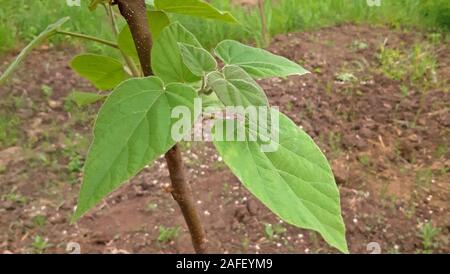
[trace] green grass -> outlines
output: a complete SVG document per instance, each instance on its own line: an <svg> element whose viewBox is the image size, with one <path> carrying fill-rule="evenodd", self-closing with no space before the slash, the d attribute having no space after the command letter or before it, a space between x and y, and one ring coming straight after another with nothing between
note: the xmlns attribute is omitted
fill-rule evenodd
<svg viewBox="0 0 450 274"><path fill-rule="evenodd" d="M17 0L13 1L7 0L0 0L0 52L20 48L26 43L30 41L50 24L62 17L69 16L73 19L65 25L67 29L95 35L107 39L113 39L110 26L105 15L104 9L98 9L94 12L90 12L87 6L87 0L82 1L83 7L68 7L65 0ZM89 43L87 46L90 51L99 52L104 49L100 46L94 43ZM52 39L52 41L59 42L63 41L63 35ZM80 45L78 40L73 42L77 45Z"/></svg>
<svg viewBox="0 0 450 274"><path fill-rule="evenodd" d="M180 229L180 227L168 227L160 226L159 229L159 234L157 240L158 243L169 243L177 239L179 235Z"/></svg>
<svg viewBox="0 0 450 274"><path fill-rule="evenodd" d="M20 133L18 129L20 123L20 119L17 117L9 113L4 110L0 110L0 149L8 147L16 144L18 140Z"/></svg>
<svg viewBox="0 0 450 274"><path fill-rule="evenodd" d="M378 24L387 24L395 27L406 26L412 26L435 30L446 31L450 30L450 2L445 0L424 1L420 0L383 0L381 7L369 7L366 0L282 0L272 1L272 5L266 5L266 14L271 35L296 31L308 30L348 22ZM230 10L241 23L241 25L229 25L210 21L194 20L184 17L177 17L184 25L198 36L200 41L207 47L211 47L226 37L239 40L256 40L257 44L261 44L261 28L259 12L255 9L250 10L232 6L229 1L213 0L213 4L221 9Z"/></svg>
<svg viewBox="0 0 450 274"><path fill-rule="evenodd" d="M421 253L429 254L433 253L433 250L439 247L439 243L437 239L441 232L439 228L434 226L431 222L428 222L423 225L420 229L418 235L422 240L423 249Z"/></svg>
<svg viewBox="0 0 450 274"><path fill-rule="evenodd" d="M32 248L35 254L40 254L44 253L46 249L52 246L52 245L48 243L48 240L41 237L42 236L36 235L33 242L31 245Z"/></svg>
<svg viewBox="0 0 450 274"><path fill-rule="evenodd" d="M426 90L438 84L437 69L438 60L437 60L435 47L431 44L427 43L417 43L409 47L406 45L401 45L397 48L389 48L382 45L379 52L378 57L380 64L380 68L384 75L389 78L400 81L406 81L410 82L411 86L416 86L422 90ZM402 94L406 96L408 93L407 87L403 87Z"/></svg>
<svg viewBox="0 0 450 274"><path fill-rule="evenodd" d="M369 7L366 0L280 0L268 2L265 11L271 35L329 26L346 22L380 24L387 24L393 26L415 26L428 29L449 31L450 27L450 0L382 0L380 7ZM68 30L81 32L112 40L113 36L104 11L101 7L91 13L87 7L88 1L82 0L82 7L68 7L65 0L15 0L0 0L0 52L18 49L33 38L49 24L64 16L69 16L73 19L65 26ZM238 7L231 5L229 0L213 0L209 2L219 8L231 11L240 21L241 25L231 25L213 21L206 21L183 16L174 16L180 21L198 37L205 47L212 47L224 38L251 41L255 41L260 45L262 40L260 18L257 10ZM90 52L97 52L103 50L103 46L92 43L88 43L86 47ZM52 38L57 43L62 41L63 37ZM74 41L77 46L81 44Z"/></svg>

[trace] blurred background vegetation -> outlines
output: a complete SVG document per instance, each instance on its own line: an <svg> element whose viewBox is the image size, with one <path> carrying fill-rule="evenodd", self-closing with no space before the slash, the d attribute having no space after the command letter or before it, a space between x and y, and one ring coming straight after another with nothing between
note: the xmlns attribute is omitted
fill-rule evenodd
<svg viewBox="0 0 450 274"><path fill-rule="evenodd" d="M447 32L450 30L450 0L381 0L382 6L369 6L367 0L265 0L265 12L267 19L267 24L271 35L296 31L308 30L348 22L363 24L386 24L395 28L408 27ZM89 0L81 0L82 7L70 7L66 4L66 0L0 0L0 53L20 48L38 34L49 24L64 16L69 16L73 19L65 26L68 30L80 32L112 40L113 37L103 9L97 9L94 15L87 7ZM180 21L198 37L205 47L211 47L225 38L249 41L254 41L260 46L262 42L260 13L258 9L246 4L257 1L243 0L211 0L212 4L221 9L231 11L241 23L240 25L231 25L213 21L196 20L190 17L175 16ZM89 44L87 50L95 52L104 50L101 45ZM53 38L54 43L60 43L64 37ZM74 40L70 42L80 47L82 42ZM99 18L103 18L104 24L98 22Z"/></svg>
<svg viewBox="0 0 450 274"><path fill-rule="evenodd" d="M308 77L264 82L272 104L277 105L314 137L329 159L341 184L343 208L352 252L367 253L365 242L380 241L383 253L449 253L450 147L450 54L450 0L381 0L381 6L368 6L368 0L265 0L263 9L267 23L267 36L305 31L274 43L268 48L306 66L313 73ZM104 211L78 227L69 225L81 181L86 152L92 139L91 128L100 104L80 107L73 102L73 92L95 92L94 88L70 71L67 62L78 52L88 51L118 57L119 52L97 43L61 36L55 36L30 56L10 84L0 87L0 251L30 253L65 252L67 242L82 241L84 252L109 253L118 248L143 253L192 252L182 242L189 236L175 218L167 218L166 213L175 211L173 199L167 194L166 176L161 174L162 162L147 170L125 189L106 202ZM210 228L224 226L230 234L224 234L222 229L210 229L208 233L220 249L232 253L290 253L295 252L328 253L315 233L305 233L286 226L250 201L248 192L236 186L237 180L206 146L185 142L181 146L193 157L187 157L186 168L191 179L198 178L199 200L207 213L218 211L217 201L222 199L226 214L220 222L212 220ZM0 0L0 68L5 68L23 47L50 24L65 16L73 18L63 26L65 30L115 40L110 24L102 7L91 13L87 7L90 0L81 0L82 7L68 7L65 0ZM210 48L225 38L239 40L259 46L267 46L270 39L264 39L258 0L208 0L218 8L231 11L241 23L235 25L174 15L172 19L180 21L197 36L204 46ZM132 218L130 224L103 217L121 210ZM318 29L347 23L365 26L345 26L322 30ZM253 216L247 220L247 211ZM255 207L259 213L254 216Z"/></svg>

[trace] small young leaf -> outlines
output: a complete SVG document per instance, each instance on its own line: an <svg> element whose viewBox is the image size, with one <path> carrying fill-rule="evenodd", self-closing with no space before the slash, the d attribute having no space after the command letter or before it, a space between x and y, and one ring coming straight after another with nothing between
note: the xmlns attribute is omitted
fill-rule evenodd
<svg viewBox="0 0 450 274"><path fill-rule="evenodd" d="M138 54L133 40L129 26L125 25L119 34L117 39L117 43L120 49L123 53L132 58L135 62L139 63ZM154 41L158 39L160 34L164 28L170 24L170 20L165 12L159 11L147 11L147 14L149 22L149 26L152 37Z"/></svg>
<svg viewBox="0 0 450 274"><path fill-rule="evenodd" d="M76 103L78 107L81 107L89 105L97 102L106 98L107 98L107 95L103 95L90 92L87 92L75 91L70 94L68 98Z"/></svg>
<svg viewBox="0 0 450 274"><path fill-rule="evenodd" d="M125 80L129 78L129 76L124 69L122 63L119 61L110 57L98 55L90 54L83 54L75 57L71 62L71 68L79 74L87 79L92 82L95 87L102 90L107 90L115 88L118 84Z"/></svg>
<svg viewBox="0 0 450 274"><path fill-rule="evenodd" d="M169 13L174 13L204 18L224 21L230 23L237 23L237 20L228 12L223 12L218 10L205 1L197 0L155 0L154 3L158 10L162 10Z"/></svg>
<svg viewBox="0 0 450 274"><path fill-rule="evenodd" d="M217 69L217 63L213 56L207 51L205 49L189 45L190 44L178 43L184 63L194 75L200 76L204 76L206 73L211 72Z"/></svg>
<svg viewBox="0 0 450 274"><path fill-rule="evenodd" d="M325 157L311 138L287 117L279 112L279 129L273 129L279 133L279 138L270 138L279 148L272 152L265 152L261 149L262 141L214 141L215 146L227 165L246 187L271 210L286 222L301 228L311 229L319 232L328 243L343 252L348 252L345 234L345 228L341 214L339 192L331 169ZM253 127L246 125L247 134L255 134L250 131ZM268 139L272 133L263 136ZM276 110L272 110L272 117ZM250 120L248 124L255 123Z"/></svg>
<svg viewBox="0 0 450 274"><path fill-rule="evenodd" d="M165 86L159 78L155 77L146 78L136 78L125 81L114 90L102 106L95 124L94 133L94 139L87 157L84 169L84 178L79 197L77 209L73 219L77 219L125 181L136 175L140 170L170 149L176 142L171 136L171 127L177 120L171 118L171 112L174 107L185 106L193 113L194 99L196 95L195 90L187 85L176 83ZM192 124L195 117L191 117Z"/></svg>
<svg viewBox="0 0 450 274"><path fill-rule="evenodd" d="M186 66L183 61L178 43L182 43L201 48L201 45L192 33L191 33L178 23L174 23L164 28L159 37L154 43L152 50L152 64L153 72L166 83L179 82L187 83L199 81L201 78L193 74Z"/></svg>
<svg viewBox="0 0 450 274"><path fill-rule="evenodd" d="M242 68L253 77L256 79L261 79L273 77L286 77L292 75L302 75L309 72L299 65L283 57L275 55L265 50L248 46L232 40L226 40L218 44L215 50L215 54L223 61L227 64L232 65L236 65Z"/></svg>
<svg viewBox="0 0 450 274"><path fill-rule="evenodd" d="M213 72L207 75L207 84L215 93L225 106L269 106L268 100L264 92L256 82L242 69L236 66L225 66L222 73L218 72Z"/></svg>
<svg viewBox="0 0 450 274"><path fill-rule="evenodd" d="M162 31L166 26L170 25L170 20L166 13L161 11L148 11L147 14L149 21L149 26L153 40L157 40L159 37Z"/></svg>

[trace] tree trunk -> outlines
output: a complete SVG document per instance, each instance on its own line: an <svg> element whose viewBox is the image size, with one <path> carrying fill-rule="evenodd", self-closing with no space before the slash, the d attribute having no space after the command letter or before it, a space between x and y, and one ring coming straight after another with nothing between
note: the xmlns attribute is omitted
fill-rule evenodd
<svg viewBox="0 0 450 274"><path fill-rule="evenodd" d="M180 207L190 232L194 248L197 253L206 253L206 239L204 230L201 223L199 215L194 202L191 189L185 178L182 156L178 145L176 145L168 151L165 156L167 162L172 184L172 196ZM121 14L125 19L130 28L138 54L143 73L146 77L153 74L151 68L151 55L152 41L150 31L148 25L148 21L145 2L144 0L116 0Z"/></svg>

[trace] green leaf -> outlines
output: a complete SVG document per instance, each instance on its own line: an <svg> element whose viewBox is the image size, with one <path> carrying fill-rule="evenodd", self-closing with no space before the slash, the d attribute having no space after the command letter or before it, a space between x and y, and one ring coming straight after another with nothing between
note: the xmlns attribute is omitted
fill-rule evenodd
<svg viewBox="0 0 450 274"><path fill-rule="evenodd" d="M93 85L99 89L103 90L107 90L115 88L118 84L125 80L129 78L129 76L124 69L122 63L119 61L110 57L98 55L90 54L83 54L77 56L72 60L70 65L72 69L82 76L91 81Z"/></svg>
<svg viewBox="0 0 450 274"><path fill-rule="evenodd" d="M0 77L0 86L6 82L6 81L19 66L28 54L36 47L41 44L56 33L59 28L71 18L69 17L65 17L60 19L56 22L50 25L41 33L28 44L20 53L13 62Z"/></svg>
<svg viewBox="0 0 450 274"><path fill-rule="evenodd" d="M128 25L125 25L121 31L120 32L117 38L117 43L119 48L123 53L132 58L134 62L139 63L139 59L138 55L132 36L130 29Z"/></svg>
<svg viewBox="0 0 450 274"><path fill-rule="evenodd" d="M103 95L90 92L87 92L75 91L70 94L68 98L76 103L78 107L81 107L89 105L95 103L104 99L107 98L107 95Z"/></svg>
<svg viewBox="0 0 450 274"><path fill-rule="evenodd" d="M170 24L170 20L165 12L159 11L147 11L147 14L149 22L149 26L153 41L159 38L160 34L164 28ZM118 36L117 42L120 49L125 54L133 59L136 63L140 63L139 62L138 54L134 43L130 29L128 25L125 25L121 31Z"/></svg>
<svg viewBox="0 0 450 274"><path fill-rule="evenodd" d="M99 113L94 130L94 139L88 154L84 170L84 178L79 197L77 209L73 219L77 219L125 181L133 177L147 165L169 150L176 142L171 136L171 129L176 120L171 118L171 112L174 107L185 106L193 113L193 105L196 94L195 90L187 85L176 83L165 86L159 78L155 77L135 78L124 82L115 89L104 103Z"/></svg>
<svg viewBox="0 0 450 274"><path fill-rule="evenodd" d="M309 229L319 232L328 243L343 252L348 252L345 236L345 228L341 214L339 192L331 169L325 157L310 137L293 123L289 118L273 109L270 117L279 114L279 128L272 133L259 135L267 138L278 130L279 138L270 138L277 148L270 152L264 152L261 148L263 143L260 138L256 141L214 141L215 146L227 165L246 187L266 206L286 222L301 228ZM247 134L256 134L251 126L252 122L248 121L246 128Z"/></svg>
<svg viewBox="0 0 450 274"><path fill-rule="evenodd" d="M202 48L197 47L182 43L178 43L179 47L181 51L183 62L193 74L201 77L205 75L206 73L211 72L217 69L217 63L213 56L209 52Z"/></svg>
<svg viewBox="0 0 450 274"><path fill-rule="evenodd" d="M106 4L110 2L110 0L91 0L89 5L89 9L92 11L94 11L100 3L101 4Z"/></svg>
<svg viewBox="0 0 450 274"><path fill-rule="evenodd" d="M216 94L225 106L268 106L269 104L266 96L264 92L256 82L242 69L236 66L225 66L222 73L218 72L213 72L207 75L207 84Z"/></svg>
<svg viewBox="0 0 450 274"><path fill-rule="evenodd" d="M170 25L170 20L166 13L161 11L148 11L147 13L149 21L149 26L153 40L157 40L159 37L162 31L166 26Z"/></svg>
<svg viewBox="0 0 450 274"><path fill-rule="evenodd" d="M223 12L218 10L208 3L204 1L196 0L155 0L154 2L157 9L162 10L169 13L175 13L184 15L188 15L202 18L219 20L224 21L230 23L237 23L237 20L228 12Z"/></svg>
<svg viewBox="0 0 450 274"><path fill-rule="evenodd" d="M222 102L220 100L215 93L211 93L210 95L202 94L201 95L203 111L206 113L219 111L223 110L224 106Z"/></svg>
<svg viewBox="0 0 450 274"><path fill-rule="evenodd" d="M182 43L202 48L195 36L178 23L174 23L163 29L158 39L154 43L152 50L152 67L154 74L162 79L165 83L180 82L186 83L199 81L201 78L193 74L186 66L183 61L178 43Z"/></svg>
<svg viewBox="0 0 450 274"><path fill-rule="evenodd" d="M309 72L299 65L283 57L275 55L265 50L248 46L232 40L226 40L218 44L215 50L215 54L225 63L231 65L236 65L242 68L246 71L253 77L256 79L261 79L273 77L286 77L292 75L302 75Z"/></svg>

